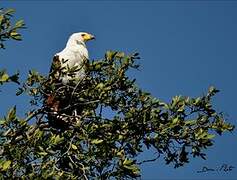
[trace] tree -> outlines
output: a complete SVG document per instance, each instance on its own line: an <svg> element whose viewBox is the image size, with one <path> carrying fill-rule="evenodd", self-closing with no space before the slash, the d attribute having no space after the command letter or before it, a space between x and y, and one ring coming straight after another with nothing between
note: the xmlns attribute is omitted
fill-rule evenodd
<svg viewBox="0 0 237 180"><path fill-rule="evenodd" d="M20 20L16 22L14 26L12 25L11 18L13 15L15 11L14 9L2 10L4 9L0 8L0 49L5 49L5 47L4 42L9 39L18 40L18 41L22 39L21 36L22 35L18 33L18 30L21 29L25 28L25 25L23 20ZM1 85L6 82L11 81L18 83L18 76L19 74L17 73L11 76L8 75L6 71L7 70L0 70L0 85Z"/></svg>
<svg viewBox="0 0 237 180"><path fill-rule="evenodd" d="M224 116L213 108L211 100L218 90L211 86L206 95L195 98L179 96L173 97L171 103L166 103L154 97L149 93L142 90L136 85L136 80L128 77L127 72L132 69L139 69L137 62L139 58L138 53L127 55L122 52L108 51L100 61L85 62L86 76L80 80L72 80L67 85L62 84L55 74L63 73L59 63L54 63L51 74L44 76L35 71L30 71L26 82L22 83L18 90L16 95L27 94L31 99L32 109L28 111L28 117L21 118L16 115L16 107L12 108L0 122L0 168L0 178L50 178L59 179L63 178L76 179L108 179L112 178L119 179L135 178L140 176L139 165L163 157L167 164L173 164L175 168L182 166L193 157L206 158L205 149L213 145L213 139L216 133L220 135L224 132L233 130L234 126L226 122ZM154 158L141 161L136 157L147 149L154 149ZM67 73L73 74L77 68L68 69Z"/></svg>

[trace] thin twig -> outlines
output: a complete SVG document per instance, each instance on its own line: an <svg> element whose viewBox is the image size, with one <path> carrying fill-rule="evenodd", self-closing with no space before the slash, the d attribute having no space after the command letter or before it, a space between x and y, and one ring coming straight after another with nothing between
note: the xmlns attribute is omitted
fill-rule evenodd
<svg viewBox="0 0 237 180"><path fill-rule="evenodd" d="M73 91L71 95L70 101L71 101L76 90L79 85L84 79L83 77L76 85L73 90Z"/></svg>
<svg viewBox="0 0 237 180"><path fill-rule="evenodd" d="M28 122L30 120L37 115L44 112L45 108L40 108L42 109L39 109L30 114L30 115L24 120Z"/></svg>
<svg viewBox="0 0 237 180"><path fill-rule="evenodd" d="M61 155L61 157L62 157L68 153L71 148L73 140L74 140L75 134L71 139L69 145L69 146L66 152Z"/></svg>
<svg viewBox="0 0 237 180"><path fill-rule="evenodd" d="M139 165L144 164L142 163L152 162L156 161L160 156L160 153L158 153L158 156L156 158L145 160L142 161L137 163Z"/></svg>
<svg viewBox="0 0 237 180"><path fill-rule="evenodd" d="M99 100L93 100L95 101L91 101L80 103L76 103L72 105L69 104L69 105L62 109L63 110L61 111L66 110L70 108L74 107L78 105L86 105L96 103L101 101Z"/></svg>
<svg viewBox="0 0 237 180"><path fill-rule="evenodd" d="M99 115L101 118L102 116L103 105L101 103Z"/></svg>

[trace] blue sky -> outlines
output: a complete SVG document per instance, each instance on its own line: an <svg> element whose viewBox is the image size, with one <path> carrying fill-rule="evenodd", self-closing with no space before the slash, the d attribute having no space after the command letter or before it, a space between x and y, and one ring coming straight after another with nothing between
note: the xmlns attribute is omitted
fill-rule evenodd
<svg viewBox="0 0 237 180"><path fill-rule="evenodd" d="M169 101L174 95L199 96L206 92L209 86L214 85L221 91L214 100L215 107L226 114L230 122L236 124L237 114L236 108L237 94L236 72L237 62L237 22L237 2L231 1L194 1L190 2L184 1L113 1L92 2L80 1L16 1L10 2L2 1L1 6L6 8L11 7L17 9L16 18L24 18L27 28L23 32L24 41L20 42L7 42L7 50L0 50L1 67L7 68L10 73L20 69L22 80L26 77L27 72L32 68L44 74L48 73L52 57L55 53L63 49L69 35L74 32L86 31L95 35L97 39L87 44L91 59L99 59L103 57L106 50L121 50L129 53L137 51L141 57L141 70L130 74L137 79L137 83L145 90L150 92L155 96L165 101ZM162 159L154 163L142 165L142 179L146 180L153 179L233 179L237 177L237 161L236 154L237 148L236 131L215 139L215 145L207 151L208 160L191 159L191 162L184 167L178 169L165 165ZM7 90L8 86L1 88L1 100L0 111L1 117L8 108L16 104L21 115L25 112L28 99L24 97L14 97L14 91L17 86L11 87L11 91ZM212 172L200 174L195 173L204 166L215 168L225 163L236 167L232 172ZM143 155L149 157L149 151Z"/></svg>

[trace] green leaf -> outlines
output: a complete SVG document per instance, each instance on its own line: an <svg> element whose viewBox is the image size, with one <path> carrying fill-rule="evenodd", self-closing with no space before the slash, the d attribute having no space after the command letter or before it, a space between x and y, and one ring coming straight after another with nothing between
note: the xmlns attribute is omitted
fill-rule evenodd
<svg viewBox="0 0 237 180"><path fill-rule="evenodd" d="M117 152L117 156L121 156L120 157L124 156L124 150L121 150Z"/></svg>
<svg viewBox="0 0 237 180"><path fill-rule="evenodd" d="M123 165L129 165L133 164L133 160L127 158L123 161Z"/></svg>
<svg viewBox="0 0 237 180"><path fill-rule="evenodd" d="M38 152L38 154L42 156L45 156L49 153L45 152Z"/></svg>
<svg viewBox="0 0 237 180"><path fill-rule="evenodd" d="M103 140L101 139L95 139L90 142L93 144L99 144L103 142Z"/></svg>
<svg viewBox="0 0 237 180"><path fill-rule="evenodd" d="M125 137L123 135L119 134L118 139L119 140L121 140Z"/></svg>
<svg viewBox="0 0 237 180"><path fill-rule="evenodd" d="M71 145L72 149L77 150L78 149L76 145L73 144Z"/></svg>
<svg viewBox="0 0 237 180"><path fill-rule="evenodd" d="M209 87L209 90L208 90L211 95L212 93L212 95L220 91L218 90L213 86Z"/></svg>
<svg viewBox="0 0 237 180"><path fill-rule="evenodd" d="M205 137L207 137L207 139L211 139L215 137L215 135L213 134L209 134Z"/></svg>
<svg viewBox="0 0 237 180"><path fill-rule="evenodd" d="M10 33L10 36L19 36L19 33L18 33L14 31Z"/></svg>
<svg viewBox="0 0 237 180"><path fill-rule="evenodd" d="M124 58L125 57L125 53L123 52L117 52L116 55L117 58Z"/></svg>
<svg viewBox="0 0 237 180"><path fill-rule="evenodd" d="M14 106L14 107L10 109L7 116L7 120L11 121L15 119L16 117L16 106Z"/></svg>
<svg viewBox="0 0 237 180"><path fill-rule="evenodd" d="M3 18L4 20L4 16L2 15L0 15L0 23L1 25Z"/></svg>
<svg viewBox="0 0 237 180"><path fill-rule="evenodd" d="M179 118L175 118L174 120L173 118L172 124L177 124L179 122Z"/></svg>
<svg viewBox="0 0 237 180"><path fill-rule="evenodd" d="M186 122L185 120L185 125L192 125L196 124L196 120L187 120Z"/></svg>
<svg viewBox="0 0 237 180"><path fill-rule="evenodd" d="M24 26L25 24L24 25L24 20L20 20L16 22L15 26L16 28L20 28Z"/></svg>
<svg viewBox="0 0 237 180"><path fill-rule="evenodd" d="M6 73L4 73L0 78L0 82L4 82L8 81L9 77L10 76Z"/></svg>
<svg viewBox="0 0 237 180"><path fill-rule="evenodd" d="M62 141L64 138L65 137L60 137L60 135L55 136L54 134L51 138L51 142L55 145Z"/></svg>
<svg viewBox="0 0 237 180"><path fill-rule="evenodd" d="M17 35L11 35L11 38L15 40L19 40L18 41L22 40L21 35L19 34L15 34Z"/></svg>
<svg viewBox="0 0 237 180"><path fill-rule="evenodd" d="M104 87L104 83L99 83L96 87L99 89L103 89Z"/></svg>
<svg viewBox="0 0 237 180"><path fill-rule="evenodd" d="M2 171L6 171L10 166L11 165L11 161L9 160L5 161L2 163Z"/></svg>
<svg viewBox="0 0 237 180"><path fill-rule="evenodd" d="M40 151L44 151L44 148L42 146L38 146L38 147Z"/></svg>
<svg viewBox="0 0 237 180"><path fill-rule="evenodd" d="M132 173L136 176L138 176L140 173L140 171L138 167L135 163L134 160L126 158L123 162L122 165L123 163L123 168L127 169L128 170L132 171Z"/></svg>
<svg viewBox="0 0 237 180"><path fill-rule="evenodd" d="M6 124L4 123L7 121L3 120L0 120L0 125Z"/></svg>
<svg viewBox="0 0 237 180"><path fill-rule="evenodd" d="M94 70L100 70L102 66L100 65L102 64L97 63L94 68L96 69Z"/></svg>
<svg viewBox="0 0 237 180"><path fill-rule="evenodd" d="M11 14L15 13L15 9L9 8L11 9L7 9L5 12L5 14L9 15L13 15Z"/></svg>
<svg viewBox="0 0 237 180"><path fill-rule="evenodd" d="M195 99L194 105L198 105L201 101L201 98L199 97Z"/></svg>
<svg viewBox="0 0 237 180"><path fill-rule="evenodd" d="M106 55L106 59L110 60L108 61L112 60L117 53L118 52L111 51L107 51L105 57Z"/></svg>

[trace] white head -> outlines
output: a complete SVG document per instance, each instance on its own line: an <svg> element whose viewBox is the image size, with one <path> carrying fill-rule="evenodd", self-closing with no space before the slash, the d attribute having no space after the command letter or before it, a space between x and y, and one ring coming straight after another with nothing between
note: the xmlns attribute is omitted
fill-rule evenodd
<svg viewBox="0 0 237 180"><path fill-rule="evenodd" d="M76 33L73 33L70 37L67 43L67 47L69 44L70 46L75 45L85 45L85 41L86 42L90 40L95 39L95 37L93 35L86 32L80 32Z"/></svg>

